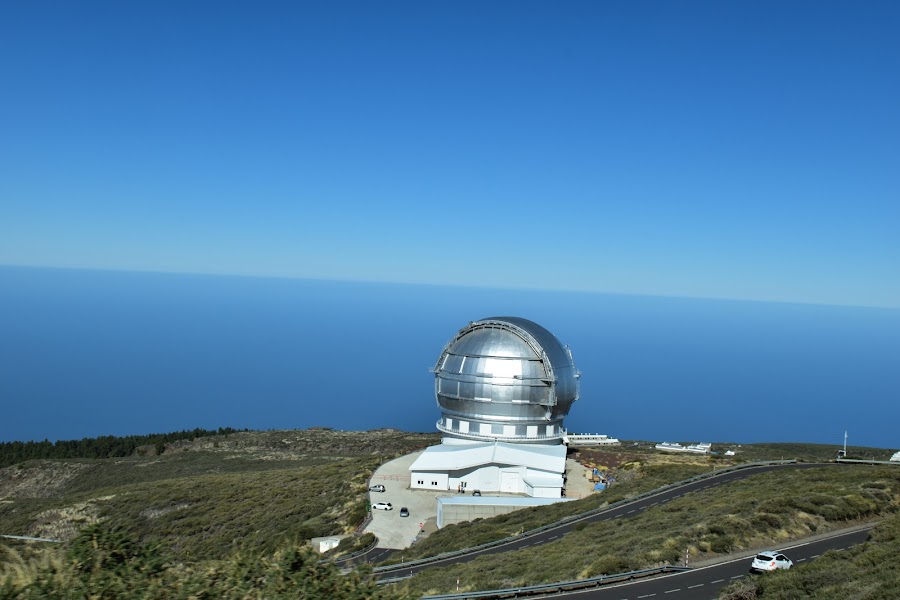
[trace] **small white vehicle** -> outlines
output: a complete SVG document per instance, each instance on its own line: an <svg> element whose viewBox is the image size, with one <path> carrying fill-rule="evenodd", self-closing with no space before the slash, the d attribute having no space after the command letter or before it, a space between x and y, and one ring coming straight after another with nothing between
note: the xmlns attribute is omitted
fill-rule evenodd
<svg viewBox="0 0 900 600"><path fill-rule="evenodd" d="M377 484L369 487L369 491L372 492L385 492L386 490L385 486L381 484Z"/></svg>
<svg viewBox="0 0 900 600"><path fill-rule="evenodd" d="M387 502L380 502L372 504L372 510L382 510L389 511L393 509L392 504Z"/></svg>
<svg viewBox="0 0 900 600"><path fill-rule="evenodd" d="M774 551L765 551L756 555L753 560L751 566L751 571L760 572L773 571L779 569L790 569L793 565L792 561L782 554Z"/></svg>

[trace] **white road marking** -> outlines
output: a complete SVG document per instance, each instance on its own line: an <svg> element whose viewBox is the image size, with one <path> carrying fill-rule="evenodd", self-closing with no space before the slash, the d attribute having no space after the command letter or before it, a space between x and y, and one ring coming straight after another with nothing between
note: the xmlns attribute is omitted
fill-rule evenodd
<svg viewBox="0 0 900 600"><path fill-rule="evenodd" d="M656 595L654 592L653 594L649 594L636 597L638 598L638 599L651 597Z"/></svg>
<svg viewBox="0 0 900 600"><path fill-rule="evenodd" d="M681 588L675 588L677 589L668 590L663 593L667 593L665 594L681 591Z"/></svg>
<svg viewBox="0 0 900 600"><path fill-rule="evenodd" d="M719 579L715 580L710 582L711 583L719 583L724 581L724 579Z"/></svg>
<svg viewBox="0 0 900 600"><path fill-rule="evenodd" d="M557 535L555 536L551 536L553 537L548 538L548 542L550 540L556 539L560 536Z"/></svg>
<svg viewBox="0 0 900 600"><path fill-rule="evenodd" d="M812 555L811 558L817 558L821 556L820 554L815 554L817 555Z"/></svg>
<svg viewBox="0 0 900 600"><path fill-rule="evenodd" d="M736 579L744 577L744 575L738 575L730 578L731 579Z"/></svg>
<svg viewBox="0 0 900 600"><path fill-rule="evenodd" d="M687 590L688 589L693 589L698 587L702 587L704 584L700 583L702 584L691 585L693 586L688 586Z"/></svg>
<svg viewBox="0 0 900 600"><path fill-rule="evenodd" d="M633 509L629 511L625 514L630 514L636 511Z"/></svg>
<svg viewBox="0 0 900 600"><path fill-rule="evenodd" d="M806 560L805 558L801 558L796 561L797 563L802 562Z"/></svg>

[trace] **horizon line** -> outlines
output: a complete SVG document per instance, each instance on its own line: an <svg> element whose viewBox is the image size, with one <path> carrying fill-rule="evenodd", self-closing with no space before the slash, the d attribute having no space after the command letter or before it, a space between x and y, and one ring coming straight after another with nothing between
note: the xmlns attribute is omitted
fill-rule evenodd
<svg viewBox="0 0 900 600"><path fill-rule="evenodd" d="M869 304L854 304L820 301L787 300L675 294L567 288L544 288L512 285L502 286L457 283L390 280L333 278L292 275L223 272L166 270L134 268L129 269L123 268L87 266L68 266L0 263L1 268L73 271L90 271L108 273L199 276L204 277L229 277L236 278L341 283L351 284L355 283L406 286L435 287L492 290L618 296L629 296L683 300L695 300L793 305L895 311L900 310L900 306Z"/></svg>

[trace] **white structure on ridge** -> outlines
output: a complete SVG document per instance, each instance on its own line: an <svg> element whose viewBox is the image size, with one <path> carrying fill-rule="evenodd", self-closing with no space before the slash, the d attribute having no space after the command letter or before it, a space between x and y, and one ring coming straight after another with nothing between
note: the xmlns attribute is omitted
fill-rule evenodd
<svg viewBox="0 0 900 600"><path fill-rule="evenodd" d="M695 453L708 454L711 452L711 443L700 443L693 445L686 446L676 443L663 442L663 443L656 444L655 448L659 450L671 452Z"/></svg>

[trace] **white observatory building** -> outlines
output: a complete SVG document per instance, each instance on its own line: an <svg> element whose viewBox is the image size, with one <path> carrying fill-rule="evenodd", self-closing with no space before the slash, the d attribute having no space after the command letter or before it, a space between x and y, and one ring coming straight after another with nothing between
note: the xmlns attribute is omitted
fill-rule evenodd
<svg viewBox="0 0 900 600"><path fill-rule="evenodd" d="M538 498L561 498L564 486L566 447L563 442L566 432L562 421L579 395L578 374L570 351L550 332L534 322L519 317L493 317L473 322L462 328L443 350L434 367L436 401L443 414L436 426L443 434L442 444L427 448L410 467L412 489L519 493Z"/></svg>

